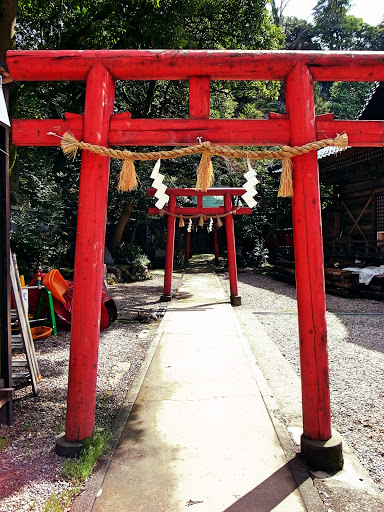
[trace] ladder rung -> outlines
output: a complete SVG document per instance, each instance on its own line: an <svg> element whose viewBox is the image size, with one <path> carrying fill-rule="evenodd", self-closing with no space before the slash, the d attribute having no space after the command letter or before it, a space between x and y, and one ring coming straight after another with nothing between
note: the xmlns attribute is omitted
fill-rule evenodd
<svg viewBox="0 0 384 512"><path fill-rule="evenodd" d="M21 359L12 359L12 368L19 368L27 367L27 360Z"/></svg>
<svg viewBox="0 0 384 512"><path fill-rule="evenodd" d="M27 372L12 372L12 378L13 380L20 379L29 379L31 378L30 373L26 371Z"/></svg>

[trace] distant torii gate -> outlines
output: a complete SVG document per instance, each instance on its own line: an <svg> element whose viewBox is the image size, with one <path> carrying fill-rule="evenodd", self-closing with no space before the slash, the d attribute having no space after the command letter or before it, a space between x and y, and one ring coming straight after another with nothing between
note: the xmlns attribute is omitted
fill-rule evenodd
<svg viewBox="0 0 384 512"><path fill-rule="evenodd" d="M252 209L248 207L233 207L232 196L241 196L246 193L246 189L240 188L211 188L204 192L189 188L167 188L166 193L169 197L169 206L162 209L168 213L164 287L163 294L161 298L162 301L170 301L174 254L175 223L177 215L181 215L186 217L200 215L204 217L225 216L225 223L228 259L228 269L230 285L230 296L231 304L235 306L241 305L241 298L238 294L237 271L234 229L233 215L246 214L252 214ZM224 200L224 206L214 207L203 207L203 199L206 196L223 196ZM192 207L184 207L177 206L177 197L196 197L197 201L197 205ZM157 215L161 212L156 208L149 208L148 215ZM148 196L153 197L157 189L148 189ZM189 257L189 247L187 247L187 254Z"/></svg>
<svg viewBox="0 0 384 512"><path fill-rule="evenodd" d="M315 116L313 81L384 81L384 52L309 52L263 51L159 50L85 50L44 51L10 51L7 55L7 64L13 79L20 81L47 81L86 80L84 115L67 113L65 120L14 120L12 128L13 144L29 146L56 146L60 141L49 132L60 134L71 130L78 140L100 145L164 146L194 145L198 136L214 144L271 146L282 145L300 145L347 131L350 147L383 147L384 122L378 121L334 121L331 115ZM332 436L331 426L321 220L317 156L312 152L294 158L294 195L292 200L301 368L303 420L302 449L315 463L320 453L340 444ZM81 164L69 376L65 440L71 444L91 436L94 428L98 345L109 171L109 158L83 151ZM286 115L272 115L266 120L224 119L209 119L210 101L210 84L211 80L266 80L285 81ZM115 80L189 80L189 119L132 119L129 113L113 114Z"/></svg>

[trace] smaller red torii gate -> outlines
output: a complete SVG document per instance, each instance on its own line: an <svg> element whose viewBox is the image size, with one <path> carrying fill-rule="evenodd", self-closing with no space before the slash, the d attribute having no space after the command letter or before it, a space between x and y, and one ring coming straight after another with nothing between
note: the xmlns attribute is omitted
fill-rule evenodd
<svg viewBox="0 0 384 512"><path fill-rule="evenodd" d="M175 226L176 218L181 216L187 219L193 216L212 217L225 217L225 224L228 260L228 267L230 286L230 300L232 305L237 306L241 305L241 298L238 294L236 254L235 243L233 215L248 214L252 214L252 209L248 207L234 207L232 197L235 196L241 196L246 193L246 188L210 188L205 192L190 188L167 188L166 193L169 197L168 206L164 206L162 210L168 215L167 228L166 256L165 263L164 286L163 294L161 300L165 302L171 300L171 293L174 251ZM224 200L224 206L212 207L203 207L203 199L206 196L223 196ZM196 197L198 205L190 207L177 206L177 197ZM148 209L149 215L158 215L162 212L157 208L153 207ZM155 187L147 190L148 197L153 197L156 192Z"/></svg>

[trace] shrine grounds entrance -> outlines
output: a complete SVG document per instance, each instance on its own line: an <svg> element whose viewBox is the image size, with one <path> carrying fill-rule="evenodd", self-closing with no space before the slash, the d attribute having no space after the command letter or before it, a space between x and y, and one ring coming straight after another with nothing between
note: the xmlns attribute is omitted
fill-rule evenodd
<svg viewBox="0 0 384 512"><path fill-rule="evenodd" d="M42 81L85 80L86 84L84 115L68 113L65 120L13 120L13 144L28 146L56 146L61 141L51 133L61 135L70 130L78 140L101 146L186 146L195 144L198 137L217 145L242 146L298 146L347 132L350 146L365 147L379 147L383 145L384 123L380 121L334 121L332 115L315 116L313 81L384 81L384 52L320 52L176 50L162 51L119 50L115 51L10 51L7 55L7 64L13 79L20 81ZM302 451L315 459L321 452L335 452L336 467L342 463L341 444L332 436L330 406L321 217L317 155L312 152L293 158L293 195L292 202L301 367L303 422ZM92 434L94 428L98 347L109 171L109 158L84 149L81 162L70 360L65 441L77 444ZM286 115L271 114L266 120L209 119L211 80L266 80L285 81ZM189 119L132 119L129 113L113 114L115 80L188 80L189 88Z"/></svg>

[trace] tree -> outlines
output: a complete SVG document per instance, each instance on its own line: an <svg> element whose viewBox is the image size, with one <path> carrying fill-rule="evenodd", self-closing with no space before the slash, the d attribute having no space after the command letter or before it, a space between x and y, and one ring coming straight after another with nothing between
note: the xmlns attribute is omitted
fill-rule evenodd
<svg viewBox="0 0 384 512"><path fill-rule="evenodd" d="M282 31L270 23L271 17L265 7L265 0L193 0L186 2L174 0L71 0L56 3L46 0L19 0L15 45L20 49L32 49L101 48L106 49L129 48L177 48L274 49L282 47ZM76 200L69 191L76 190L75 180L78 176L79 159L72 163L64 159L59 150L47 147L39 154L46 155L41 162L36 153L23 148L18 148L18 167L21 180L15 180L15 193L25 201L40 207L32 196L35 189L30 182L38 182L43 189L47 183L60 183L61 197L71 235L76 221ZM184 82L166 81L138 82L117 82L115 108L117 112L131 112L133 117L188 117L188 84ZM18 93L17 117L63 117L66 111L82 113L84 101L84 83L61 83L23 84ZM212 115L217 117L248 116L254 111L259 117L265 115L278 93L278 83L235 83L213 82L212 87ZM117 246L120 240L132 236L136 223L129 222L131 213L137 219L146 219L147 201L144 189L151 184L149 178L151 166L143 162L137 166L141 177L141 188L134 193L116 194L116 183L120 165L113 161L111 172L107 232L107 237ZM194 179L198 160L191 158L187 163L167 162L167 185L182 185ZM222 170L217 169L218 180ZM72 203L67 208L67 199Z"/></svg>
<svg viewBox="0 0 384 512"><path fill-rule="evenodd" d="M5 62L5 56L7 50L12 49L13 45L13 40L15 32L16 15L17 11L18 0L7 0L6 2L2 2L0 9L0 61Z"/></svg>
<svg viewBox="0 0 384 512"><path fill-rule="evenodd" d="M364 82L334 82L330 89L329 108L331 112L333 112L336 119L355 119L360 110L364 104L365 100L375 84Z"/></svg>

